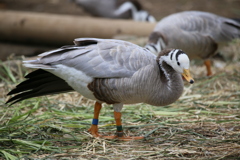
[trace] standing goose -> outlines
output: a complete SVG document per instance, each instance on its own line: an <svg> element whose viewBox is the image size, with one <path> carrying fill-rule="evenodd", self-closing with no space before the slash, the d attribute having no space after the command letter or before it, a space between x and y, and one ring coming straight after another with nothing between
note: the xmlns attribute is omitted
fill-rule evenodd
<svg viewBox="0 0 240 160"><path fill-rule="evenodd" d="M142 7L140 3L136 0L74 0L75 2L81 6L88 12L95 16L110 18L121 19L132 19L136 21L156 22L155 18L146 11L142 9Z"/></svg>
<svg viewBox="0 0 240 160"><path fill-rule="evenodd" d="M157 56L152 53L148 50L131 43L119 40L87 38L80 38L74 40L75 46L67 46L40 54L40 58L34 60L24 61L24 66L32 68L39 68L26 76L27 80L16 86L16 88L9 92L8 95L17 94L6 102L13 104L28 98L59 93L71 91L75 90L85 97L96 101L94 111L94 115L91 127L89 131L93 136L98 137L98 121L102 103L112 104L117 128L116 136L105 137L107 138L117 138L125 140L132 139L139 139L144 137L124 137L121 121L121 111L124 104L145 103L157 106L162 106L170 104L176 101L181 95L183 91L183 85L182 74L188 82L192 84L194 82L189 73L189 61L188 57L183 51L176 49L170 49L164 50Z"/></svg>
<svg viewBox="0 0 240 160"><path fill-rule="evenodd" d="M157 54L163 49L168 48L179 48L183 50L187 53L189 53L189 58L200 58L205 60L205 64L207 68L207 75L212 75L210 62L209 58L216 54L218 50L221 45L234 39L240 37L240 23L232 19L225 18L217 15L205 12L195 11L186 11L184 12L176 13L168 16L159 21L155 28L149 37L148 43L146 46L149 50Z"/></svg>

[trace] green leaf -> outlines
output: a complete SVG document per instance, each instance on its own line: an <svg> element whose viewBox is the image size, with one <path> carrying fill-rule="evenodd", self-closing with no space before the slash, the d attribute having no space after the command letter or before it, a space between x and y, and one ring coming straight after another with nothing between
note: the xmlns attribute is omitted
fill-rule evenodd
<svg viewBox="0 0 240 160"><path fill-rule="evenodd" d="M0 150L0 152L2 152L7 160L14 160L19 159L17 157L3 150Z"/></svg>

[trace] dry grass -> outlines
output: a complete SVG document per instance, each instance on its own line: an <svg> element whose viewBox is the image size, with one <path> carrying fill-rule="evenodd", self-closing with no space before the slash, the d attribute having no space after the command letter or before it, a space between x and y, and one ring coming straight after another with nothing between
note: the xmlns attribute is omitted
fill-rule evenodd
<svg viewBox="0 0 240 160"><path fill-rule="evenodd" d="M71 93L52 96L48 98L44 97L26 100L8 108L4 103L6 99L6 93L22 80L24 75L27 71L14 61L15 65L3 63L1 68L0 99L0 142L0 155L2 159L79 159L99 159L103 160L112 159L219 159L239 159L240 155L240 65L240 42L236 41L226 48L226 54L231 55L223 68L214 68L215 75L209 78L205 77L205 68L197 62L192 62L191 69L195 78L195 82L193 85L185 84L185 90L181 98L176 102L168 106L161 107L157 107L144 104L140 104L125 106L123 110L123 124L126 135L133 135L137 136L144 135L146 138L142 140L126 142L94 138L86 132L90 125L93 111L93 102L82 97L76 93ZM100 117L100 133L106 135L111 135L115 131L112 106L104 105Z"/></svg>

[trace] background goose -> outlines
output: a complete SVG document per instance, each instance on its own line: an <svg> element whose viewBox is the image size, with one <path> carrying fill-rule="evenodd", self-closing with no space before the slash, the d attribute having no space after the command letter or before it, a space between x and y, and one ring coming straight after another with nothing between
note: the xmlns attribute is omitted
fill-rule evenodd
<svg viewBox="0 0 240 160"><path fill-rule="evenodd" d="M74 41L75 46L67 46L40 54L40 58L34 60L24 61L24 66L32 68L38 68L38 70L34 71L26 76L27 80L16 86L16 88L9 92L8 95L17 94L6 102L12 104L28 98L45 95L71 91L75 90L89 99L96 100L93 119L91 127L88 131L94 136L99 136L98 131L98 120L102 102L103 103L113 104L115 121L116 119L117 132L116 136L106 138L114 138L129 139L129 137L123 137L123 133L121 121L121 110L124 104L130 104L143 102L151 105L160 106L171 104L179 98L183 91L183 82L181 73L190 84L194 82L189 73L189 61L188 57L183 51L176 49L170 49L164 50L157 56L153 54L148 50L131 43L119 40L114 40L87 38L81 38ZM133 139L144 138L142 137L133 137Z"/></svg>
<svg viewBox="0 0 240 160"><path fill-rule="evenodd" d="M156 22L155 18L142 8L141 4L136 0L74 0L75 2L81 6L88 12L95 16L110 18L128 19L132 19L136 21L143 21L152 22Z"/></svg>
<svg viewBox="0 0 240 160"><path fill-rule="evenodd" d="M205 60L205 64L207 68L207 75L212 75L210 62L209 58L214 55L222 44L230 41L236 38L240 38L240 23L234 20L226 18L213 14L205 12L195 11L186 11L184 12L176 13L168 16L160 20L149 37L148 43L146 46L148 49L157 54L160 51L165 48L179 48L183 50L188 54L190 58L201 58Z"/></svg>

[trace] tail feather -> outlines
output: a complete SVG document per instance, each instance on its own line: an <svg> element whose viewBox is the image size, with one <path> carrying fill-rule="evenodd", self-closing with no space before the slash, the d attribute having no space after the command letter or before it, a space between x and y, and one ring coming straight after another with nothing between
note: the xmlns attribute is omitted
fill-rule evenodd
<svg viewBox="0 0 240 160"><path fill-rule="evenodd" d="M53 94L66 92L73 91L72 87L71 87L62 79L56 76L49 72L45 71L41 69L37 69L39 70L34 71L26 76L24 77L28 79L24 81L23 82L16 86L16 88L9 92L7 95L10 95L17 94L8 100L6 103L11 103L10 105L29 98L41 96L45 95L49 95Z"/></svg>
<svg viewBox="0 0 240 160"><path fill-rule="evenodd" d="M232 18L233 20L239 23L240 23L240 18Z"/></svg>
<svg viewBox="0 0 240 160"><path fill-rule="evenodd" d="M48 69L53 69L51 66L42 64L36 64L24 63L23 65L28 68L34 68L39 69L37 68Z"/></svg>
<svg viewBox="0 0 240 160"><path fill-rule="evenodd" d="M230 19L234 21L229 21L225 23L230 26L232 27L230 28L225 28L227 29L226 33L230 32L231 33L230 36L232 33L232 39L231 40L236 38L240 38L240 18L231 18L233 19Z"/></svg>

